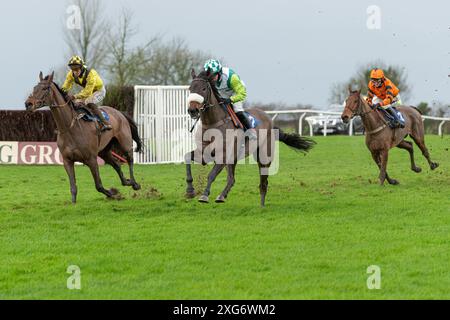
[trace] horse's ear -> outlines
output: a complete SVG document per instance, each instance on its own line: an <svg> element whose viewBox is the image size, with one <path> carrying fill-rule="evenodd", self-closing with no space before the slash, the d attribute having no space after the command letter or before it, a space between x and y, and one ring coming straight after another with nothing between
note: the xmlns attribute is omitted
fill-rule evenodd
<svg viewBox="0 0 450 320"><path fill-rule="evenodd" d="M361 88L357 90L358 94L361 94Z"/></svg>
<svg viewBox="0 0 450 320"><path fill-rule="evenodd" d="M349 94L352 94L353 91L352 90L351 84L349 84L348 87Z"/></svg>
<svg viewBox="0 0 450 320"><path fill-rule="evenodd" d="M48 80L50 83L53 82L54 74L54 70L50 76L49 76Z"/></svg>
<svg viewBox="0 0 450 320"><path fill-rule="evenodd" d="M211 75L211 69L207 68L209 69L206 71L206 75L208 79Z"/></svg>
<svg viewBox="0 0 450 320"><path fill-rule="evenodd" d="M194 68L192 68L191 71L191 75L192 79L195 79L196 78L196 74Z"/></svg>
<svg viewBox="0 0 450 320"><path fill-rule="evenodd" d="M42 81L43 79L43 75L42 70L39 75L39 80Z"/></svg>

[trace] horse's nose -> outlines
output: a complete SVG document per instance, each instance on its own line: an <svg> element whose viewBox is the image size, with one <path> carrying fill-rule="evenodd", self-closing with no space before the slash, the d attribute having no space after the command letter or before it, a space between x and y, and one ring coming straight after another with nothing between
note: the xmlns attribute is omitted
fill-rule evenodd
<svg viewBox="0 0 450 320"><path fill-rule="evenodd" d="M194 108L190 108L189 107L188 112L191 117L193 117L197 114L197 110Z"/></svg>
<svg viewBox="0 0 450 320"><path fill-rule="evenodd" d="M26 100L25 105L26 110L27 110L32 107L32 103L27 101Z"/></svg>
<svg viewBox="0 0 450 320"><path fill-rule="evenodd" d="M341 116L342 121L345 123L347 123L349 119L347 115L342 115L344 116Z"/></svg>

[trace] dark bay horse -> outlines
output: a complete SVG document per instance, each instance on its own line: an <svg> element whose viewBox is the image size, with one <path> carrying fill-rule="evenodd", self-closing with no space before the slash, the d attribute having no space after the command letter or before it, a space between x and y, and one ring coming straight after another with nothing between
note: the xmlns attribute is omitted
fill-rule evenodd
<svg viewBox="0 0 450 320"><path fill-rule="evenodd" d="M69 177L72 202L76 204L77 190L74 166L74 162L81 162L89 167L94 178L96 189L108 197L114 197L118 192L113 189L107 190L103 187L99 173L97 158L99 156L116 170L124 186L131 186L135 190L140 189L140 185L135 181L133 170L133 139L137 145L136 152L140 151L142 146L135 123L130 117L113 108L105 106L101 108L109 114L113 129L100 134L95 122L87 122L79 119L72 101L68 101L65 95L53 81L54 73L44 79L41 71L39 78L40 82L34 87L32 95L24 102L27 110L34 111L45 106L49 106L57 126L57 144L63 159L65 169ZM121 169L121 164L112 154L112 150L122 153L128 163L130 172L130 179L125 178Z"/></svg>
<svg viewBox="0 0 450 320"><path fill-rule="evenodd" d="M188 112L193 119L201 118L202 128L196 133L200 134L196 149L186 154L185 159L186 165L187 183L186 196L190 198L195 197L195 191L193 185L193 179L191 171L191 162L196 161L203 164L214 162L214 166L208 176L207 185L199 200L201 202L209 202L210 188L215 179L225 167L228 173L226 187L216 199L218 203L224 202L235 181L235 168L238 160L246 157L251 154L256 154L260 176L260 205L265 206L265 199L268 188L268 172L274 156L274 138L278 139L287 145L299 151L308 152L315 142L294 133L285 133L279 129L274 127L271 119L264 111L255 108L248 110L251 115L259 120L256 130L258 138L256 142L250 142L244 135L242 130L236 128L229 114L219 102L221 98L213 80L213 75L208 71L203 71L197 77L192 69L192 81L190 86L189 105ZM213 145L211 156L205 151ZM245 140L245 147L240 147Z"/></svg>
<svg viewBox="0 0 450 320"><path fill-rule="evenodd" d="M423 155L427 160L432 171L440 165L430 159L430 155L425 145L424 138L424 127L420 112L416 108L408 106L398 106L396 107L403 115L405 119L405 128L391 129L388 125L382 114L378 110L372 109L361 95L360 90L356 91L349 90L350 94L346 101L345 108L341 116L342 120L346 123L356 115L360 115L366 132L366 144L371 153L374 160L380 170L379 179L382 186L385 180L390 184L395 185L399 183L397 180L390 178L387 172L388 153L390 149L396 147L407 150L410 154L411 170L417 173L421 172L421 168L415 165L413 150L413 144L405 139L409 135L420 149Z"/></svg>

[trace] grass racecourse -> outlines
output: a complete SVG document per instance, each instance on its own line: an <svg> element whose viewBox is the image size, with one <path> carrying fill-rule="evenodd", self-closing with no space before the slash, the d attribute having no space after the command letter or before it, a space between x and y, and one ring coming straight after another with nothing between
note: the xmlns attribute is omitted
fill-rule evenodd
<svg viewBox="0 0 450 320"><path fill-rule="evenodd" d="M77 166L78 204L72 206L67 176L62 166L0 166L0 299L314 299L391 299L450 298L450 137L426 136L426 142L433 158L441 167L432 172L415 145L415 158L424 171L418 174L409 169L409 156L405 150L395 149L390 152L388 173L401 182L398 186L378 186L378 170L365 146L363 137L330 136L315 138L317 145L306 157L280 145L280 168L278 174L269 177L269 191L265 208L259 208L259 177L256 165L241 165L236 172L236 184L225 204L203 204L184 198L185 182L185 169L183 165L159 165L137 166L136 175L144 188L139 193L121 186L113 168L106 166L101 168L104 185L117 187L124 196L124 200L108 200L96 191L87 167ZM67 268L71 265L79 266L81 273L81 290L67 289ZM381 271L381 289L369 290L367 267L377 265ZM214 200L224 186L226 176L222 174L213 186L210 198ZM193 169L196 180L203 180L208 169L197 165Z"/></svg>

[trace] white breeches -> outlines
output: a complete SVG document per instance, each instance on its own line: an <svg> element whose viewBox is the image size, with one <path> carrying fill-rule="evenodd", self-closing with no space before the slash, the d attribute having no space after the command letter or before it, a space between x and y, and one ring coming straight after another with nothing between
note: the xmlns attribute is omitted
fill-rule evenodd
<svg viewBox="0 0 450 320"><path fill-rule="evenodd" d="M394 99L394 100L391 104L386 106L382 106L382 108L394 107L398 105L401 105L402 103L400 95L397 95ZM372 99L372 105L374 105L378 103L382 103L384 101L376 96L375 95Z"/></svg>

